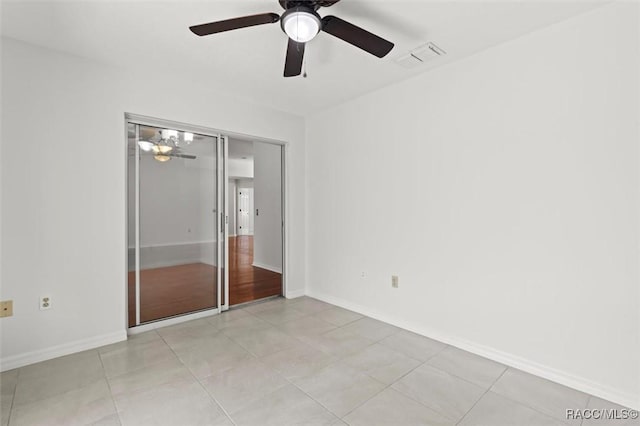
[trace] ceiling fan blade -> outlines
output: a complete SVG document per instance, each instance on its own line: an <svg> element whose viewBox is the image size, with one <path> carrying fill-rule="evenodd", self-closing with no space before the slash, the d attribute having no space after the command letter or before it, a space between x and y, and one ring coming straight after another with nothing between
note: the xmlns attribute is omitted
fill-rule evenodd
<svg viewBox="0 0 640 426"><path fill-rule="evenodd" d="M300 43L293 40L289 38L288 43L284 73L284 77L288 77L297 76L301 74L303 62L305 47L305 43Z"/></svg>
<svg viewBox="0 0 640 426"><path fill-rule="evenodd" d="M355 46L379 58L386 56L393 48L394 44L380 37L350 23L334 16L325 16L322 20L323 25L322 30Z"/></svg>
<svg viewBox="0 0 640 426"><path fill-rule="evenodd" d="M318 0L317 3L320 7L328 7L332 6L340 1L341 0Z"/></svg>
<svg viewBox="0 0 640 426"><path fill-rule="evenodd" d="M204 36L216 33L258 25L274 23L279 20L279 15L274 13L264 13L255 15L247 16L192 26L188 28L195 34L199 36Z"/></svg>
<svg viewBox="0 0 640 426"><path fill-rule="evenodd" d="M168 153L170 154L165 154L171 157L175 157L189 159L194 159L198 158L194 155L186 154L174 154Z"/></svg>

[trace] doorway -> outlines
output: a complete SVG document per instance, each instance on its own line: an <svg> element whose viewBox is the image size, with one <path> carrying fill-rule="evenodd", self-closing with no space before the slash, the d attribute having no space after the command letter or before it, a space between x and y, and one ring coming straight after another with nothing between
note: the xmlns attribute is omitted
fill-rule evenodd
<svg viewBox="0 0 640 426"><path fill-rule="evenodd" d="M269 185L279 187L277 196L265 189L261 178L258 193L275 199L264 205L261 219L256 221L260 211L253 185L253 177L235 176L234 162L236 155L229 137L211 129L127 114L126 119L127 147L127 266L128 326L143 330L147 324L159 321L178 321L225 311L231 305L282 294L284 285L282 256L284 240L283 188L284 145L255 141L279 153L277 180L267 180ZM265 250L270 253L276 249L279 253L279 270L274 271L257 264ZM278 230L267 235L261 228L262 218L277 219ZM258 147L258 157L262 158L264 149ZM280 246L270 240L275 234ZM258 176L263 175L258 164Z"/></svg>
<svg viewBox="0 0 640 426"><path fill-rule="evenodd" d="M230 222L234 224L229 236L229 302L232 306L283 294L282 276L283 228L283 181L282 177L283 155L281 146L240 138L229 138L228 154L229 188L234 188L235 198L229 202L230 211L234 212Z"/></svg>

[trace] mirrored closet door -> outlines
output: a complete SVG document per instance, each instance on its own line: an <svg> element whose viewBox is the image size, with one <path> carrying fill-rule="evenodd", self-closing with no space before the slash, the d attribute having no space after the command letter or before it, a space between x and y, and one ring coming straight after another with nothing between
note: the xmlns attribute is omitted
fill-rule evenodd
<svg viewBox="0 0 640 426"><path fill-rule="evenodd" d="M224 177L223 157L224 147L219 136L195 131L131 121L127 123L128 151L128 319L130 327L186 314L219 308L224 279L226 221L224 188L220 183Z"/></svg>

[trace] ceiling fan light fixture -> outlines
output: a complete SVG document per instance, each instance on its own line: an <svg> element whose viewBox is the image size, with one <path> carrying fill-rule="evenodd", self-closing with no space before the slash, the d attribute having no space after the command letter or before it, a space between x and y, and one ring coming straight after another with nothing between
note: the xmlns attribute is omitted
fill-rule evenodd
<svg viewBox="0 0 640 426"><path fill-rule="evenodd" d="M166 162L170 160L171 158L170 156L161 154L157 154L159 155L155 155L154 158L157 161L162 162Z"/></svg>
<svg viewBox="0 0 640 426"><path fill-rule="evenodd" d="M321 28L321 20L318 14L313 9L305 7L298 7L287 10L281 17L281 27L288 37L297 42L301 43L305 43L311 40L317 35Z"/></svg>
<svg viewBox="0 0 640 426"><path fill-rule="evenodd" d="M153 145L152 150L155 154L166 154L172 151L174 149L170 146L166 145L156 144L157 145Z"/></svg>

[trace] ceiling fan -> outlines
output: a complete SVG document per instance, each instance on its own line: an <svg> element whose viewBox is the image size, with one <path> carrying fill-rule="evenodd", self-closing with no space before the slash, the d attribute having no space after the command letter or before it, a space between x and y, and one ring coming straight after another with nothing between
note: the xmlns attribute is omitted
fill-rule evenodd
<svg viewBox="0 0 640 426"><path fill-rule="evenodd" d="M146 137L146 140L140 140L137 142L139 147L142 152L153 156L156 161L165 162L173 158L196 159L197 156L183 152L181 144L185 143L189 146L193 140L194 134L185 132L180 135L178 131L165 129L156 131L152 131L152 134ZM141 136L145 137L143 131Z"/></svg>
<svg viewBox="0 0 640 426"><path fill-rule="evenodd" d="M190 31L199 36L203 36L258 25L275 23L280 21L282 29L289 37L284 70L284 77L296 76L301 74L304 56L305 44L316 36L322 30L379 58L386 56L393 48L394 44L353 24L331 15L321 17L316 11L321 7L329 7L341 0L279 0L280 5L286 10L281 16L275 13L266 13L241 17L198 25L191 26Z"/></svg>

